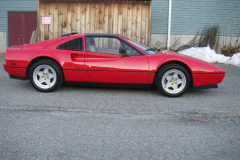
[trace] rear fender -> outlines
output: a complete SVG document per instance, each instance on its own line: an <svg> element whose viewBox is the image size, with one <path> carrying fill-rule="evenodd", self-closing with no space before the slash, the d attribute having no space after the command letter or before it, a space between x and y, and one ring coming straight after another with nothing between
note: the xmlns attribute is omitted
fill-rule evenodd
<svg viewBox="0 0 240 160"><path fill-rule="evenodd" d="M34 63L38 61L43 59L47 59L55 61L60 67L61 68L64 79L65 79L65 77L63 73L62 66L60 65L61 63L54 58L53 57L45 56L41 55L43 56L39 56L32 59L29 64L27 68L27 71L26 76L28 80L29 78L29 73L30 69L33 65Z"/></svg>

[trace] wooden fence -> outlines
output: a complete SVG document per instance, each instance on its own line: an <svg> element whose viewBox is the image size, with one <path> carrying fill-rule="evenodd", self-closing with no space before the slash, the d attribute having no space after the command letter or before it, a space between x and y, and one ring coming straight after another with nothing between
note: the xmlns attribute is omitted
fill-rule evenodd
<svg viewBox="0 0 240 160"><path fill-rule="evenodd" d="M146 45L150 45L151 21L151 1L91 1L77 1L71 2L53 1L39 0L38 7L38 41L41 41L59 37L64 33L69 33L73 32L82 33L113 33L120 34L125 37ZM42 24L42 17L51 17L52 21L51 24Z"/></svg>

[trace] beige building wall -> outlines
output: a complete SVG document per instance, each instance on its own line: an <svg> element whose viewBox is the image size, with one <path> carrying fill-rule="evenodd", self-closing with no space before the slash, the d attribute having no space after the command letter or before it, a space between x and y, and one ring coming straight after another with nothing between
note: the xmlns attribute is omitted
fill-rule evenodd
<svg viewBox="0 0 240 160"><path fill-rule="evenodd" d="M225 36L219 36L218 39L218 43L215 47L214 49L219 53L220 53L220 48L226 45L228 46L230 44L233 46L240 45L240 39L239 37ZM195 35L171 35L171 39L170 48L176 49L183 45L187 44L187 43L195 37ZM166 49L167 47L167 34L151 34L151 47L154 47L158 49Z"/></svg>
<svg viewBox="0 0 240 160"><path fill-rule="evenodd" d="M7 47L6 40L6 32L0 32L0 54L2 54L6 52L6 45Z"/></svg>

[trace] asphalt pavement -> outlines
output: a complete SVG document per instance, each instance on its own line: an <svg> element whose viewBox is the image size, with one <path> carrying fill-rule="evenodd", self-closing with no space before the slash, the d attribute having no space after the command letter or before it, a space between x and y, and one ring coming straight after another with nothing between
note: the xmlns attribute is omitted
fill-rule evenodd
<svg viewBox="0 0 240 160"><path fill-rule="evenodd" d="M20 80L10 79L8 75L3 69L4 57L0 55L0 159L12 159L16 160L25 159L81 159L85 160L100 159L117 159L128 160L141 159L145 160L156 159L239 159L240 153L240 67L218 64L216 65L226 70L227 74L224 80L217 89L192 89L182 96L178 98L169 98L162 95L155 89L132 89L110 88L99 88L64 85L54 92L50 93L42 93L37 91L33 88L28 80Z"/></svg>

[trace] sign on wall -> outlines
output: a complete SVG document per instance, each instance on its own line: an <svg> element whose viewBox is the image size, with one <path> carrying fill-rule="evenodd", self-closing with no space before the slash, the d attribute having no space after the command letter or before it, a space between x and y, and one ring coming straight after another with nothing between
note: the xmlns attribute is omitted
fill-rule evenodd
<svg viewBox="0 0 240 160"><path fill-rule="evenodd" d="M51 17L42 17L42 24L51 24L52 20L51 21Z"/></svg>

